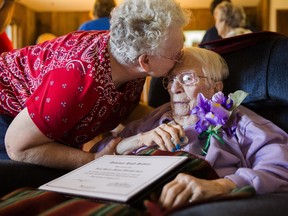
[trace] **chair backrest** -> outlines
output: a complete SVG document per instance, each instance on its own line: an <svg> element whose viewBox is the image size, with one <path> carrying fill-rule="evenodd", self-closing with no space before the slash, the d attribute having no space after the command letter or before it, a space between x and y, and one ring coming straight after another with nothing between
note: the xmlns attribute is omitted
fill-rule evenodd
<svg viewBox="0 0 288 216"><path fill-rule="evenodd" d="M224 93L227 94L239 90L247 91L250 95L244 100L243 105L244 105L257 113L270 120L286 131L288 133L288 72L286 68L288 60L288 37L272 32L257 32L255 33L247 34L220 40L214 41L200 45L200 47L209 49L219 53L226 61L229 67L230 73L229 77L224 82Z"/></svg>

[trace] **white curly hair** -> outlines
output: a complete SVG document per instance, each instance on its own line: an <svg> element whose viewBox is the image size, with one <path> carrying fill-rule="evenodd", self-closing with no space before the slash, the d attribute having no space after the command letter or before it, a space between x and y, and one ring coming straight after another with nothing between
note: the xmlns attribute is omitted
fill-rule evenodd
<svg viewBox="0 0 288 216"><path fill-rule="evenodd" d="M159 53L159 49L164 45L167 38L168 33L171 29L171 27L176 26L183 27L189 22L189 13L180 7L180 4L174 0L125 0L119 6L115 7L111 14L110 39L110 50L119 63L124 64L133 64L141 54L146 54L151 55Z"/></svg>

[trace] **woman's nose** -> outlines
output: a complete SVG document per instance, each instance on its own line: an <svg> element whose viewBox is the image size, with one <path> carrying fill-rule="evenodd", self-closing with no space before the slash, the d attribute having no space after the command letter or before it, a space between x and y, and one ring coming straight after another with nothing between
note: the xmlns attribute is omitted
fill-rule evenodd
<svg viewBox="0 0 288 216"><path fill-rule="evenodd" d="M182 84L177 80L179 79L175 79L171 86L171 92L174 93L180 93L184 91L183 88Z"/></svg>

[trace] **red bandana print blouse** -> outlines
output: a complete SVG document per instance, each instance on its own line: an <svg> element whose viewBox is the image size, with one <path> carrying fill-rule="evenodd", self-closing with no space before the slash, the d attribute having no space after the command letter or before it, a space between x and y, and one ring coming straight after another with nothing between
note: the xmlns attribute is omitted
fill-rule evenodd
<svg viewBox="0 0 288 216"><path fill-rule="evenodd" d="M116 89L112 81L109 55L107 47L109 38L109 32L105 31L86 31L88 32L77 31L44 43L5 53L0 56L0 113L12 116L16 116L23 108L27 107L30 116L39 129L48 137L68 145L79 147L84 143L92 139L97 135L115 128L120 122L139 102L143 86L145 79L138 79L131 81Z"/></svg>

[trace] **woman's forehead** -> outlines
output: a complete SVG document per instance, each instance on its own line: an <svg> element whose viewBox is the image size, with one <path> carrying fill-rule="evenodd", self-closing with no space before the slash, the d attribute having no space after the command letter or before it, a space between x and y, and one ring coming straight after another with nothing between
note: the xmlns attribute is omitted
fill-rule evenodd
<svg viewBox="0 0 288 216"><path fill-rule="evenodd" d="M197 73L198 72L202 70L202 66L199 60L198 60L194 57L190 55L191 56L188 56L186 55L182 62L178 64L176 64L171 74L174 75L176 75L184 72L188 72L192 71Z"/></svg>

